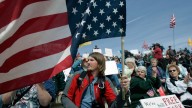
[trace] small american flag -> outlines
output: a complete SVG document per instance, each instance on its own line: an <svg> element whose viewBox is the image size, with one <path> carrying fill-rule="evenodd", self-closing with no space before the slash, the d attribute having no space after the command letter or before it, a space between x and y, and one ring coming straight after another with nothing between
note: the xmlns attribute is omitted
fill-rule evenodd
<svg viewBox="0 0 192 108"><path fill-rule="evenodd" d="M175 14L173 14L170 20L170 28L174 28L176 24L176 19L174 15Z"/></svg>
<svg viewBox="0 0 192 108"><path fill-rule="evenodd" d="M65 69L70 67L72 64L77 52L79 44L89 41L98 39L125 36L125 27L126 23L125 12L126 14L125 0L106 0L108 1L100 0L42 0L4 0L0 2L0 15L1 19L0 24L0 94L6 92L27 86L36 83L44 81L50 78Z"/></svg>
<svg viewBox="0 0 192 108"><path fill-rule="evenodd" d="M149 49L148 44L144 41L142 48L148 50Z"/></svg>

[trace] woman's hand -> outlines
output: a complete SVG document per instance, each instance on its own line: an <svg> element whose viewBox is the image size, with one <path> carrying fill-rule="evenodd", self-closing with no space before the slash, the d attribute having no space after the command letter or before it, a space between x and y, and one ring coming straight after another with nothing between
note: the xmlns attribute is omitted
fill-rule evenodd
<svg viewBox="0 0 192 108"><path fill-rule="evenodd" d="M184 80L184 84L185 82L187 84L191 79L192 81L192 78L188 72L187 76L185 76Z"/></svg>
<svg viewBox="0 0 192 108"><path fill-rule="evenodd" d="M43 83L39 83L37 84L36 84L38 96L38 98L40 105L44 106L48 106L51 101L52 97L51 96L48 92L44 87Z"/></svg>
<svg viewBox="0 0 192 108"><path fill-rule="evenodd" d="M156 78L157 76L157 67L152 67L152 77Z"/></svg>
<svg viewBox="0 0 192 108"><path fill-rule="evenodd" d="M121 86L121 87L125 90L126 94L129 88L130 80L129 81L128 76L124 75L121 77L121 82L120 80Z"/></svg>

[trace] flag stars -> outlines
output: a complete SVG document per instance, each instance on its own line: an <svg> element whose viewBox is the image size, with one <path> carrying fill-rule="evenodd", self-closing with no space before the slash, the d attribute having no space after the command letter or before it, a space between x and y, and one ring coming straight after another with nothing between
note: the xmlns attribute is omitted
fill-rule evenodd
<svg viewBox="0 0 192 108"><path fill-rule="evenodd" d="M119 19L122 20L124 19L123 15L119 15Z"/></svg>
<svg viewBox="0 0 192 108"><path fill-rule="evenodd" d="M85 34L84 32L82 37L85 39L86 37L86 32Z"/></svg>
<svg viewBox="0 0 192 108"><path fill-rule="evenodd" d="M109 8L111 6L110 2L106 2L106 3L105 7L106 6Z"/></svg>
<svg viewBox="0 0 192 108"><path fill-rule="evenodd" d="M93 35L97 36L98 34L98 30L93 32L95 33Z"/></svg>
<svg viewBox="0 0 192 108"><path fill-rule="evenodd" d="M92 22L93 21L96 23L98 19L96 18L98 17L93 17L93 18Z"/></svg>
<svg viewBox="0 0 192 108"><path fill-rule="evenodd" d="M105 9L100 9L100 12L99 12L101 15L105 13L104 10Z"/></svg>
<svg viewBox="0 0 192 108"><path fill-rule="evenodd" d="M113 13L117 14L116 13L118 12L116 7L114 10L113 8Z"/></svg>
<svg viewBox="0 0 192 108"><path fill-rule="evenodd" d="M124 32L123 28L120 28L119 31L121 34Z"/></svg>
<svg viewBox="0 0 192 108"><path fill-rule="evenodd" d="M93 4L94 9L96 6L98 6L95 1Z"/></svg>
<svg viewBox="0 0 192 108"><path fill-rule="evenodd" d="M117 25L117 23L115 22L113 22L112 26L115 28Z"/></svg>
<svg viewBox="0 0 192 108"><path fill-rule="evenodd" d="M92 3L96 0L91 0L90 3Z"/></svg>
<svg viewBox="0 0 192 108"><path fill-rule="evenodd" d="M77 23L76 26L76 28L79 28L80 24L81 23Z"/></svg>
<svg viewBox="0 0 192 108"><path fill-rule="evenodd" d="M86 21L82 20L81 23L82 27Z"/></svg>
<svg viewBox="0 0 192 108"><path fill-rule="evenodd" d="M106 20L109 22L111 20L111 16L107 16Z"/></svg>
<svg viewBox="0 0 192 108"><path fill-rule="evenodd" d="M78 2L81 6L81 3L84 1L80 0Z"/></svg>
<svg viewBox="0 0 192 108"><path fill-rule="evenodd" d="M85 12L86 13L89 15L91 14L91 12L89 8L90 7L88 7Z"/></svg>
<svg viewBox="0 0 192 108"><path fill-rule="evenodd" d="M109 29L107 29L106 33L109 35L111 32L111 30Z"/></svg>
<svg viewBox="0 0 192 108"><path fill-rule="evenodd" d="M79 12L75 9L77 8L73 8L73 9L72 13L75 14L77 13L75 12Z"/></svg>
<svg viewBox="0 0 192 108"><path fill-rule="evenodd" d="M104 23L100 23L100 26L103 30L104 26L105 28Z"/></svg>
<svg viewBox="0 0 192 108"><path fill-rule="evenodd" d="M81 13L82 15L82 17L84 17L85 13Z"/></svg>
<svg viewBox="0 0 192 108"><path fill-rule="evenodd" d="M79 37L77 36L81 34L77 32L75 36L77 38Z"/></svg>
<svg viewBox="0 0 192 108"><path fill-rule="evenodd" d="M90 23L87 28L89 30L89 32L92 27Z"/></svg>
<svg viewBox="0 0 192 108"><path fill-rule="evenodd" d="M124 4L121 0L119 5L122 6L120 7L124 6Z"/></svg>

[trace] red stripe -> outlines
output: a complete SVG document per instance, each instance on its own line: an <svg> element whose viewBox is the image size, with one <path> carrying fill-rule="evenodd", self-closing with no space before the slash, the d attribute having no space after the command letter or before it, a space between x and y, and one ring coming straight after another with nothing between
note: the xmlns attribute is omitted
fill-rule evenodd
<svg viewBox="0 0 192 108"><path fill-rule="evenodd" d="M10 71L13 68L27 62L41 58L47 56L55 54L65 50L67 48L71 45L72 38L70 35L69 37L62 39L50 42L50 43L43 44L35 47L24 50L18 53L7 59L4 63L0 68L0 72L6 73Z"/></svg>
<svg viewBox="0 0 192 108"><path fill-rule="evenodd" d="M28 34L29 34L42 31L45 30L46 30L58 27L65 25L69 24L68 23L67 13L60 13L62 14L57 14L46 16L35 18L30 20L26 22L17 30L15 34L5 41L0 45L0 53L1 53L8 48L18 39Z"/></svg>
<svg viewBox="0 0 192 108"><path fill-rule="evenodd" d="M47 0L6 0L1 3L0 4L0 14L2 21L1 19L0 27L1 28L5 26L11 22L12 21L18 18L18 16L19 18L23 10L27 5L37 2L45 1Z"/></svg>
<svg viewBox="0 0 192 108"><path fill-rule="evenodd" d="M0 94L5 93L9 91L15 90L23 87L37 83L42 82L48 79L65 69L71 66L72 64L72 58L73 57L69 56L64 59L66 60L64 60L59 64L53 68L52 68L38 72L34 74L29 75L22 77L12 80L5 82L0 84Z"/></svg>

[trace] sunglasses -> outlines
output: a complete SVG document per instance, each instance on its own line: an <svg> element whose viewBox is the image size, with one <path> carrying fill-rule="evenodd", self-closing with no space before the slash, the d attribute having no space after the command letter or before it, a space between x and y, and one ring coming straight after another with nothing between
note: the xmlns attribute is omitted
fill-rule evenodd
<svg viewBox="0 0 192 108"><path fill-rule="evenodd" d="M177 70L169 70L169 72L175 72Z"/></svg>

